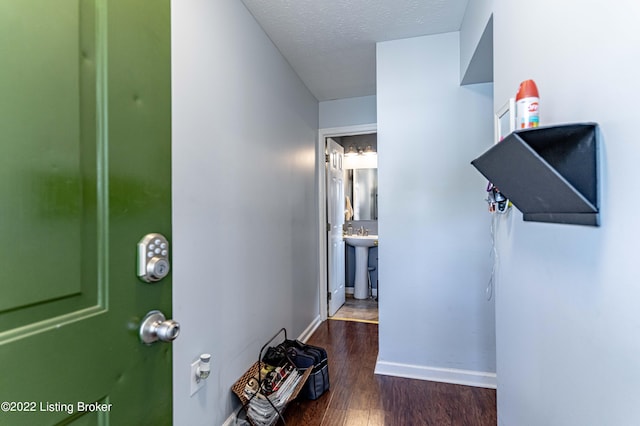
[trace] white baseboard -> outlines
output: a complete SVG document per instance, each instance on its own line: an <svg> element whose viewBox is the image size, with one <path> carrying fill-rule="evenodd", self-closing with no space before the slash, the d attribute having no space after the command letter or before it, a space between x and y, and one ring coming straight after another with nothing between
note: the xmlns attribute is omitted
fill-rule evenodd
<svg viewBox="0 0 640 426"><path fill-rule="evenodd" d="M306 342L321 324L323 322L322 321L319 315L318 315L300 335L298 338L301 342L306 343Z"/></svg>
<svg viewBox="0 0 640 426"><path fill-rule="evenodd" d="M223 426L235 426L236 416L235 412L232 412L231 414L225 421L222 425Z"/></svg>
<svg viewBox="0 0 640 426"><path fill-rule="evenodd" d="M497 377L495 373L482 372L466 370L421 366L382 361L378 360L375 369L375 374L392 376L456 384L478 387L496 389L497 387Z"/></svg>

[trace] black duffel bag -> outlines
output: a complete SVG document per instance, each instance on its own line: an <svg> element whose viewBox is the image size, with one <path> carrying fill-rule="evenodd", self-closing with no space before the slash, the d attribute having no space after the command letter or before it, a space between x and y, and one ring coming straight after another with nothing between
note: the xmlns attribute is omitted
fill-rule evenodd
<svg viewBox="0 0 640 426"><path fill-rule="evenodd" d="M312 400L319 398L330 386L329 380L328 359L326 349L311 345L305 344L297 340L286 340L284 343L289 360L298 368L312 368L312 371L305 385L299 394L303 397Z"/></svg>

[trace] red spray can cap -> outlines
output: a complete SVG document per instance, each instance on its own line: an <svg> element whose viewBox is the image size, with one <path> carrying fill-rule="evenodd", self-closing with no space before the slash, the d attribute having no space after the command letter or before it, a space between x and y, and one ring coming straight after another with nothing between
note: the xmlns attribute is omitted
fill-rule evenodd
<svg viewBox="0 0 640 426"><path fill-rule="evenodd" d="M539 97L537 86L533 80L526 80L520 83L519 89L516 96L516 102L522 99L530 97Z"/></svg>

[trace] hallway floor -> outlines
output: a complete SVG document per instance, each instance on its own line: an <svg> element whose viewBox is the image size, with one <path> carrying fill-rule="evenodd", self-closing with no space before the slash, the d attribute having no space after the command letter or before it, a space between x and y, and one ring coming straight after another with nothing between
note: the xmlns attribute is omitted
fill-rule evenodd
<svg viewBox="0 0 640 426"><path fill-rule="evenodd" d="M328 353L331 389L315 401L294 401L289 405L284 414L287 426L384 426L473 426L496 425L496 390L378 375L373 374L378 352L378 324L347 321L324 321L307 343L324 347Z"/></svg>

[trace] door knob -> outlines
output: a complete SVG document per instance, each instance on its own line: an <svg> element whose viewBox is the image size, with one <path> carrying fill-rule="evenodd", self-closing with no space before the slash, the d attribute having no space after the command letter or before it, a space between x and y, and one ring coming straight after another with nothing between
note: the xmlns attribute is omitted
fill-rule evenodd
<svg viewBox="0 0 640 426"><path fill-rule="evenodd" d="M180 330L180 324L172 319L167 320L164 315L159 311L155 310L149 312L144 318L140 327L139 333L141 341L146 344L150 344L158 341L171 342L178 337Z"/></svg>

